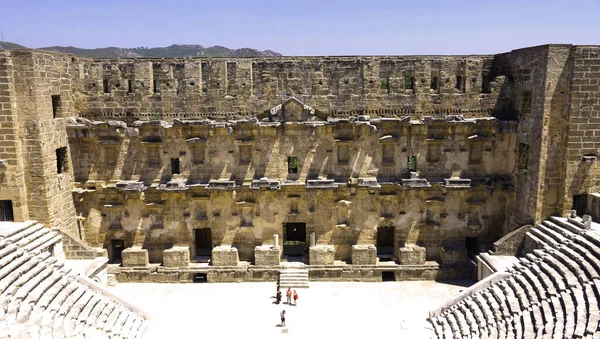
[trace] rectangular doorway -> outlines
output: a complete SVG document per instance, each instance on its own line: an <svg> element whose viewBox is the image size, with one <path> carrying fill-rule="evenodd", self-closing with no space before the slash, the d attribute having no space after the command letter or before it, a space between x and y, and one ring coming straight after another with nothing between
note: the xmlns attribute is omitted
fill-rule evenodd
<svg viewBox="0 0 600 339"><path fill-rule="evenodd" d="M290 256L303 256L306 251L306 223L283 223L283 254Z"/></svg>
<svg viewBox="0 0 600 339"><path fill-rule="evenodd" d="M379 226L377 229L377 240L376 244L377 252L377 256L381 259L393 259L394 254L395 238L395 227L385 227Z"/></svg>
<svg viewBox="0 0 600 339"><path fill-rule="evenodd" d="M204 228L200 229L194 229L195 249L195 256L211 256L213 247L212 244L212 236L210 228Z"/></svg>
<svg viewBox="0 0 600 339"><path fill-rule="evenodd" d="M122 262L122 253L124 249L124 240L120 240L114 239L112 241L111 239L111 244L109 249L110 259L110 263L113 264L121 264Z"/></svg>
<svg viewBox="0 0 600 339"><path fill-rule="evenodd" d="M576 210L577 216L582 216L586 214L587 210L587 194L584 194L580 195L574 195L573 198L573 203L572 210Z"/></svg>

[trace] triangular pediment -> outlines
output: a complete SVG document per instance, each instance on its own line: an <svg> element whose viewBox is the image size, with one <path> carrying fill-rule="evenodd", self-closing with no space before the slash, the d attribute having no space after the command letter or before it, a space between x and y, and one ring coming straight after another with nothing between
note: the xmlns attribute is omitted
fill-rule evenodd
<svg viewBox="0 0 600 339"><path fill-rule="evenodd" d="M305 104L299 100L294 97L290 97L284 102L280 105L274 107L269 110L272 119L274 120L286 122L291 122L314 121L316 116L315 115L315 109Z"/></svg>

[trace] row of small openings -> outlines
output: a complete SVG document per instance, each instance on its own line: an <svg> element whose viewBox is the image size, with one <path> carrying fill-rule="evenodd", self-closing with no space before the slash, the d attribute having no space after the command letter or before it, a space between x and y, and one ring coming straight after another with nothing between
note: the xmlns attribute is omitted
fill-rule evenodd
<svg viewBox="0 0 600 339"><path fill-rule="evenodd" d="M299 163L298 157L290 156L287 159L288 169L288 173L294 174L298 173ZM410 155L412 156L408 156L407 163L407 170L413 172L417 170L417 160L416 156ZM347 159L342 158L340 163L347 163Z"/></svg>
<svg viewBox="0 0 600 339"><path fill-rule="evenodd" d="M111 88L109 80L106 78L103 82L103 87L104 93L108 94L111 93ZM135 93L135 81L128 79L128 88L127 93ZM160 84L158 80L154 78L153 83L153 93L160 93ZM183 89L185 84L183 79L177 79L177 93L179 94ZM115 85L116 88L120 88L120 82ZM190 82L190 86L195 86L195 82Z"/></svg>
<svg viewBox="0 0 600 339"><path fill-rule="evenodd" d="M466 78L462 76L456 76L455 88L463 92L466 90ZM404 90L414 90L414 85L415 81L414 77L404 77ZM490 93L489 80L488 75L484 74L482 77L482 93ZM439 76L432 76L430 83L430 89L437 91L439 90ZM388 95L390 93L389 78L388 77L381 80L380 88L388 91Z"/></svg>
<svg viewBox="0 0 600 339"><path fill-rule="evenodd" d="M414 90L414 77L404 77L404 90ZM382 89L387 91L387 94L390 94L389 77L386 78L381 80L380 87Z"/></svg>

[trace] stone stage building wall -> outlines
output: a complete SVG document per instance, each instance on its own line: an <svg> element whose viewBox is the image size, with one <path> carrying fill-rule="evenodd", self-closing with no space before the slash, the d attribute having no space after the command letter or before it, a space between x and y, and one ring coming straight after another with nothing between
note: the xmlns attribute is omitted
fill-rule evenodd
<svg viewBox="0 0 600 339"><path fill-rule="evenodd" d="M162 262L162 250L186 245L195 257L194 229L211 228L213 246L237 247L240 260L254 261L256 246L273 244L273 235L283 233L283 223L306 223L306 238L314 231L317 245L333 246L335 260L351 260L353 245L376 245L378 226L393 227L394 259L412 253L410 245L425 247L427 260L456 261L466 246L483 247L525 223L536 224L548 216L572 209L574 197L599 191L596 166L600 83L599 46L545 45L485 56L327 57L148 59L91 59L34 50L5 51L0 54L0 198L11 203L15 220L35 219L50 226L58 226L94 247L108 247L111 240L123 240L125 245L148 248L150 262ZM297 173L289 173L289 161L298 162Z"/></svg>

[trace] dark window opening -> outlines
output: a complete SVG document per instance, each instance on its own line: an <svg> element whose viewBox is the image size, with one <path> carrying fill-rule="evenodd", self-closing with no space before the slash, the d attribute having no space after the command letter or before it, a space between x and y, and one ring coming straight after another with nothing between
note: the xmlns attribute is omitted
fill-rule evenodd
<svg viewBox="0 0 600 339"><path fill-rule="evenodd" d="M522 143L519 144L518 153L518 162L517 166L519 170L527 170L528 160L528 153L529 145Z"/></svg>
<svg viewBox="0 0 600 339"><path fill-rule="evenodd" d="M466 237L465 240L465 246L469 254L477 254L479 253L478 246L478 238L476 237Z"/></svg>
<svg viewBox="0 0 600 339"><path fill-rule="evenodd" d="M435 76L431 78L430 87L430 89L435 90L437 91L438 87L438 78L439 77Z"/></svg>
<svg viewBox="0 0 600 339"><path fill-rule="evenodd" d="M105 79L104 81L103 79L103 85L104 93L109 93L111 92L110 83L109 85L109 80Z"/></svg>
<svg viewBox="0 0 600 339"><path fill-rule="evenodd" d="M394 271L383 271L381 272L382 276L382 282L389 282L396 281Z"/></svg>
<svg viewBox="0 0 600 339"><path fill-rule="evenodd" d="M408 171L415 172L417 169L417 165L416 156L409 156L408 159L408 165L407 167Z"/></svg>
<svg viewBox="0 0 600 339"><path fill-rule="evenodd" d="M483 74L482 77L482 93L490 93L490 86L489 75L487 74Z"/></svg>
<svg viewBox="0 0 600 339"><path fill-rule="evenodd" d="M413 90L414 86L414 77L404 77L404 89L407 90Z"/></svg>
<svg viewBox="0 0 600 339"><path fill-rule="evenodd" d="M531 91L524 91L522 97L521 114L531 114L532 110L532 95Z"/></svg>
<svg viewBox="0 0 600 339"><path fill-rule="evenodd" d="M0 200L0 221L14 221L13 204L11 200Z"/></svg>
<svg viewBox="0 0 600 339"><path fill-rule="evenodd" d="M57 118L61 104L60 95L53 95L51 96L52 102L52 106L53 118Z"/></svg>
<svg viewBox="0 0 600 339"><path fill-rule="evenodd" d="M122 253L124 249L124 241L122 240L116 240L116 239L111 241L111 247L109 248L110 262L112 264L121 264L122 262Z"/></svg>
<svg viewBox="0 0 600 339"><path fill-rule="evenodd" d="M57 171L57 174L60 174L66 172L67 170L66 162L67 158L67 149L66 147L62 147L57 149L56 150Z"/></svg>
<svg viewBox="0 0 600 339"><path fill-rule="evenodd" d="M207 283L207 273L194 273L194 277L193 282L196 283Z"/></svg>
<svg viewBox="0 0 600 339"><path fill-rule="evenodd" d="M154 93L159 93L160 91L160 85L158 80L156 79L154 79L153 82L153 89Z"/></svg>
<svg viewBox="0 0 600 339"><path fill-rule="evenodd" d="M180 174L180 159L178 158L172 158L171 160L171 164L172 174Z"/></svg>
<svg viewBox="0 0 600 339"><path fill-rule="evenodd" d="M298 158L296 157L291 156L287 158L288 162L288 173L298 173Z"/></svg>
<svg viewBox="0 0 600 339"><path fill-rule="evenodd" d="M133 93L135 89L134 81L132 80L128 80L128 93Z"/></svg>
<svg viewBox="0 0 600 339"><path fill-rule="evenodd" d="M465 79L464 80L463 76L456 76L456 81L455 88L461 91L464 91L465 87L464 85Z"/></svg>
<svg viewBox="0 0 600 339"><path fill-rule="evenodd" d="M586 214L587 214L587 194L583 194L581 195L574 195L573 198L573 203L572 210L575 210L578 216L582 216Z"/></svg>

